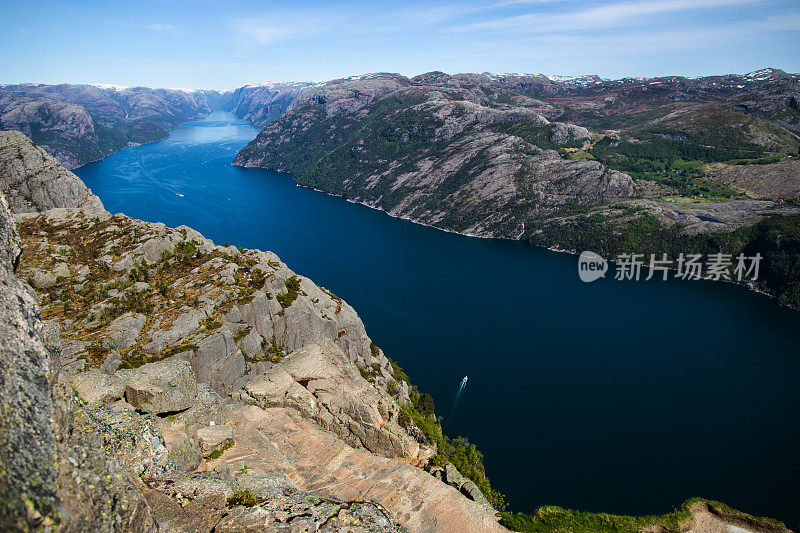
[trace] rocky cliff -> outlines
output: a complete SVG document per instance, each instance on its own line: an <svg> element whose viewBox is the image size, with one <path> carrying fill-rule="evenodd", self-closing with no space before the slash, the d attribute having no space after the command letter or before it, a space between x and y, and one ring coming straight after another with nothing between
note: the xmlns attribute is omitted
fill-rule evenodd
<svg viewBox="0 0 800 533"><path fill-rule="evenodd" d="M574 204L591 205L632 196L637 188L630 176L606 168L593 161L564 161L555 151L536 145L557 146L562 142L583 140L589 136L587 129L546 119L554 109L541 101L488 89L470 78L434 73L410 79L395 75L381 75L336 81L304 91L287 112L271 123L234 160L235 165L262 166L293 173L300 184L325 190L418 222L473 235L517 235L524 221L520 214L549 214Z"/></svg>
<svg viewBox="0 0 800 533"><path fill-rule="evenodd" d="M503 531L491 506L452 483L446 483L424 470L435 450L419 429L401 415L401 405L408 402L409 387L379 348L370 341L356 312L338 297L288 269L273 253L216 246L188 227L172 229L108 213L99 208L61 207L12 217L0 195L1 280L4 290L0 400L5 414L0 423L0 475L4 476L0 498L0 527L27 531L53 527L67 531L241 531L245 530L380 531ZM34 168L25 184L33 191L51 183ZM69 195L66 204L83 200Z"/></svg>
<svg viewBox="0 0 800 533"><path fill-rule="evenodd" d="M262 127L283 113L305 89L317 85L310 82L277 82L255 85L249 85L238 88L231 93L225 103L225 109L231 111L237 116L256 126Z"/></svg>
<svg viewBox="0 0 800 533"><path fill-rule="evenodd" d="M69 169L103 157L128 146L165 138L168 131L189 120L208 113L210 109L205 96L200 92L134 87L119 88L88 85L54 85L22 84L0 86L0 129L21 131Z"/></svg>
<svg viewBox="0 0 800 533"><path fill-rule="evenodd" d="M398 75L373 75L348 78L305 89L288 108L236 157L235 164L291 172L299 183L382 209L393 215L465 234L513 238L537 238L542 227L569 223L576 214L597 215L611 222L625 222L627 210L657 217L663 227L678 224L687 234L729 231L784 211L769 199L755 204L746 200L759 199L756 184L744 194L716 186L716 173L701 173L702 161L723 162L776 154L747 167L757 185L765 179L771 157L790 157L796 153L800 142L790 128L798 77L770 72L770 80L778 76L782 84L778 89L758 76L724 77L724 84L708 79L667 79L611 81L594 78L555 81L543 76L520 76L429 73L409 79ZM582 125L596 126L611 115L632 123L628 133L591 131ZM770 113L738 102L769 91L775 93ZM695 164L666 168L682 157L702 159ZM715 216L720 198L726 200L726 217ZM779 179L797 181L797 176L783 171ZM646 115L652 119L644 124L634 118ZM625 206L621 212L607 209L612 205ZM582 126L559 121L577 120Z"/></svg>
<svg viewBox="0 0 800 533"><path fill-rule="evenodd" d="M41 148L32 143L24 134L14 131L0 132L0 191L5 197L12 213L36 212L58 207L81 207L91 210L104 210L100 199L92 193L77 176L67 170Z"/></svg>

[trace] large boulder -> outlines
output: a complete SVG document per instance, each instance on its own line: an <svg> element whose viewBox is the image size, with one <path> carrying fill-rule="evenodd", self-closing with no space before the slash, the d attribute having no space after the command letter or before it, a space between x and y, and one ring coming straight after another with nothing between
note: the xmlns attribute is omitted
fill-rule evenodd
<svg viewBox="0 0 800 533"><path fill-rule="evenodd" d="M125 383L125 400L138 410L155 414L162 414L182 411L190 408L194 402L197 392L197 383L189 363L179 359L173 359L159 362L149 363L132 370L121 370L116 373Z"/></svg>

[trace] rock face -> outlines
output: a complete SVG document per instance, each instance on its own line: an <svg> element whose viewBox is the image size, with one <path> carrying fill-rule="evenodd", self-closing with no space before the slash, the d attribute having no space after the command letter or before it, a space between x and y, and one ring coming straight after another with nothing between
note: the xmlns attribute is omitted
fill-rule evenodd
<svg viewBox="0 0 800 533"><path fill-rule="evenodd" d="M103 206L99 198L90 191L77 176L65 169L52 157L42 149L32 143L24 134L14 131L1 131L0 136L0 191L6 198L13 213L37 212L58 207L82 207L92 210L103 211Z"/></svg>
<svg viewBox="0 0 800 533"><path fill-rule="evenodd" d="M410 79L396 75L378 75L338 80L303 91L285 113L267 126L258 137L238 154L233 164L264 167L291 172L300 184L324 190L386 211L392 215L467 234L486 236L517 236L526 218L559 212L575 205L591 206L633 196L637 188L629 175L608 169L594 161L563 160L553 149L568 141L577 142L590 136L586 128L550 121L557 109L547 103L497 89L486 76L430 74ZM306 156L295 157L303 145Z"/></svg>
<svg viewBox="0 0 800 533"><path fill-rule="evenodd" d="M250 85L241 87L233 91L226 100L224 108L231 111L240 118L244 119L251 124L262 127L283 113L305 89L317 85L309 82L288 82L286 83L268 83L257 85Z"/></svg>
<svg viewBox="0 0 800 533"><path fill-rule="evenodd" d="M377 532L398 533L403 530L380 505L370 501L347 501L329 496L314 495L286 487L266 486L253 479L242 479L232 480L214 472L213 474L197 474L175 482L151 483L146 492L163 526L172 531L224 532L263 531ZM245 505L233 505L229 503L242 493L240 488L242 481L251 487L252 499Z"/></svg>
<svg viewBox="0 0 800 533"><path fill-rule="evenodd" d="M293 351L313 341L330 338L383 391L394 380L388 359L372 344L359 317L348 304L306 278L296 275L271 252L220 247L187 227L173 229L109 213L70 209L54 209L39 215L22 215L20 228L27 244L19 275L34 282L64 262L61 275L49 279L40 302L48 317L70 325L62 334L71 347L64 361L67 372L99 367L112 352L119 354L122 368L170 358L187 360L200 381L209 384L222 395L248 372L259 371ZM400 383L397 389L407 391Z"/></svg>
<svg viewBox="0 0 800 533"><path fill-rule="evenodd" d="M493 510L469 499L455 489L407 462L380 457L366 450L353 448L332 432L324 430L296 410L284 408L263 408L238 404L230 407L226 414L228 422L235 425L237 443L215 463L215 470L235 472L237 481L242 487L255 480L269 479L274 484L288 486L304 492L328 494L340 500L361 501L367 498L389 511L409 532L478 532L507 531L497 523Z"/></svg>
<svg viewBox="0 0 800 533"><path fill-rule="evenodd" d="M545 246L565 248L562 236L600 219L604 233L618 233L646 213L655 217L663 228L673 226L683 234L731 231L771 216L796 213L772 204L759 206L731 201L725 222L705 223L716 200L698 206L700 218L685 215L682 196L696 204L713 194L714 182L733 185L725 194L735 196L739 190L775 200L797 197L797 182L789 161L774 167L762 164L741 165L743 158L795 158L800 142L793 130L800 128L800 77L771 68L744 75L607 80L592 75L574 78L533 75L448 74L433 72L410 78L389 74L357 76L303 89L283 113L238 155L234 163L291 172L299 183L386 211L391 215L469 235L531 240ZM708 162L739 159L736 168L712 171L705 167L686 177L662 167L679 155ZM651 167L636 165L635 147L665 140L684 144L664 148ZM626 172L638 172L636 181ZM701 154L708 147L715 153Z"/></svg>
<svg viewBox="0 0 800 533"><path fill-rule="evenodd" d="M333 431L353 448L364 448L378 455L389 457L400 457L414 463L424 465L433 453L429 448L421 446L398 422L399 407L391 396L381 391L361 376L356 367L330 339L323 339L294 352L261 373L246 379L240 397L246 402L263 407L289 407L297 410L324 428Z"/></svg>
<svg viewBox="0 0 800 533"><path fill-rule="evenodd" d="M69 169L100 158L132 144L141 144L166 137L168 130L211 111L203 93L164 89L100 87L92 85L54 85L22 84L0 86L0 129L21 131Z"/></svg>
<svg viewBox="0 0 800 533"><path fill-rule="evenodd" d="M19 236L5 200L0 194L0 243L2 247L0 258L0 359L0 428L0 523L15 529L46 527L54 524L57 512L56 481L56 446L53 423L53 411L49 389L53 361L52 355L46 344L45 331L34 296L14 275L14 267L18 262L21 251Z"/></svg>

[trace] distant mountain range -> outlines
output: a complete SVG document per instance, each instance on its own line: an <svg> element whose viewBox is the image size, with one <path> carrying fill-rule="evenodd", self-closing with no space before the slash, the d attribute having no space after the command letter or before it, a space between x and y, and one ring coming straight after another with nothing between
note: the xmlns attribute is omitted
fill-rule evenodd
<svg viewBox="0 0 800 533"><path fill-rule="evenodd" d="M0 85L0 129L22 131L69 168L74 168L128 146L165 138L168 130L216 109L229 111L261 128L283 113L301 95L322 87L381 78L409 79L395 74L377 73L324 82L277 82L249 85L226 91L194 89L156 89L110 85L32 84ZM463 74L449 77L456 83L490 88L542 100L554 106L543 116L592 128L623 129L649 121L671 120L670 112L683 112L721 104L759 120L769 121L793 132L800 132L800 108L798 104L798 76L775 69L763 69L749 74L692 78L680 77L604 79L594 75L574 77L537 74ZM444 75L440 73L430 73L412 78L420 81Z"/></svg>

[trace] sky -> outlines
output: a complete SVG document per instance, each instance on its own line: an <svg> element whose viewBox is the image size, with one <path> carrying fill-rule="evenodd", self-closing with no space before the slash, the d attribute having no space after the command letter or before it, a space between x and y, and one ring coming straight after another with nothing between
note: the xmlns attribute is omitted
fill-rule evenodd
<svg viewBox="0 0 800 533"><path fill-rule="evenodd" d="M320 81L369 72L396 72L410 76L434 70L449 72L519 72L570 75L597 74L603 77L678 75L692 76L749 72L767 66L800 73L800 0L456 0L440 2L398 1L285 2L234 0L139 0L135 2L40 0L34 3L0 0L0 83L103 83L157 87L225 89L252 83L295 80Z"/></svg>

